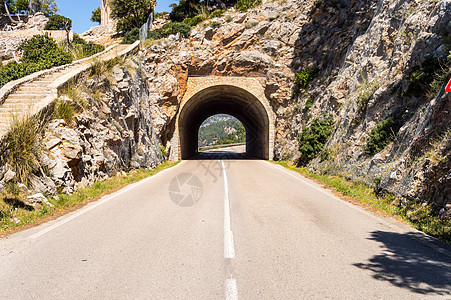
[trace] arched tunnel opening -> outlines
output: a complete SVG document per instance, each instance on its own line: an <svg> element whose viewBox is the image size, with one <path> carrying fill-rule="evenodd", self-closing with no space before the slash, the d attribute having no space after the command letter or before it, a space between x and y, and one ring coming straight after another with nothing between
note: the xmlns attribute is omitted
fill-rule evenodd
<svg viewBox="0 0 451 300"><path fill-rule="evenodd" d="M198 153L198 131L204 120L213 115L220 114L227 114L236 118L244 125L246 132L246 153L249 157L261 159L269 159L269 117L263 105L255 96L243 89L235 86L221 85L207 88L192 96L181 109L178 122L181 159L190 159L196 157Z"/></svg>

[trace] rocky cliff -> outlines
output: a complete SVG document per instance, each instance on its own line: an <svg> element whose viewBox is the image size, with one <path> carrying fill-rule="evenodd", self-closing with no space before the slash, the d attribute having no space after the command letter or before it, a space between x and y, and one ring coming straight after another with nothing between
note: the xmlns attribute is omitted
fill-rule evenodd
<svg viewBox="0 0 451 300"><path fill-rule="evenodd" d="M444 214L451 209L450 141L450 95L444 92L443 80L431 80L441 71L448 72L449 37L451 30L451 2L431 0L382 0L378 1L332 0L302 1L279 0L263 1L262 5L243 13L229 9L223 16L203 22L194 29L188 39L173 35L163 40L148 42L141 55L148 81L149 94L157 134L165 145L171 139L174 128L175 117L185 90L188 76L203 75L264 77L265 93L277 117L276 123L275 158L299 161L298 136L316 118L323 118L324 114L333 114L334 130L320 156L309 164L311 168L320 172L330 172L361 180L407 197L435 203L437 212ZM386 119L390 123L389 130L390 142L377 151L365 150L371 135L375 135ZM295 75L306 71L313 76L303 87L296 83Z"/></svg>

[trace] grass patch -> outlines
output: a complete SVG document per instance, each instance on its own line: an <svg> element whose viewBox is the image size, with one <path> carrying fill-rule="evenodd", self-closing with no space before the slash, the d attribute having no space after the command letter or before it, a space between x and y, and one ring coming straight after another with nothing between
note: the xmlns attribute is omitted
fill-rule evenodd
<svg viewBox="0 0 451 300"><path fill-rule="evenodd" d="M58 100L55 102L54 117L57 119L62 119L67 123L65 124L70 124L72 121L76 112L74 106L70 101L64 100Z"/></svg>
<svg viewBox="0 0 451 300"><path fill-rule="evenodd" d="M39 168L39 160L43 150L42 136L46 120L39 117L32 117L26 116L22 118L14 116L9 127L8 135L5 140L5 145L6 151L4 155L6 162L15 173L18 181L27 184L31 174Z"/></svg>
<svg viewBox="0 0 451 300"><path fill-rule="evenodd" d="M412 201L402 205L394 205L396 198L393 194L386 193L384 196L376 196L375 189L361 182L347 179L340 176L324 174L316 174L310 171L305 167L300 168L292 166L287 161L277 161L276 163L288 169L292 170L321 183L342 195L350 197L349 202L363 207L368 210L380 215L387 215L395 216L411 225L413 227L429 235L451 244L451 218L444 220L437 216L433 215L431 205Z"/></svg>
<svg viewBox="0 0 451 300"><path fill-rule="evenodd" d="M97 182L90 186L79 190L71 195L63 194L59 194L57 199L49 200L55 207L50 207L44 206L39 210L30 211L26 209L20 208L16 210L13 216L21 222L17 224L11 219L12 215L11 210L13 207L9 206L7 197L12 198L8 195L4 194L0 195L0 238L14 232L55 218L80 208L90 202L97 200L101 197L116 191L128 185L153 175L163 170L177 165L180 162L164 162L152 170L146 169L139 169L133 170L126 176L116 175L101 182Z"/></svg>

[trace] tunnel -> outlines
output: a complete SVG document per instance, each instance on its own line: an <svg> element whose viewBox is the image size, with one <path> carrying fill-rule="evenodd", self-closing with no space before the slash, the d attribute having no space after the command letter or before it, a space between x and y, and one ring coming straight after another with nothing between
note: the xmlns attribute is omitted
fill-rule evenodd
<svg viewBox="0 0 451 300"><path fill-rule="evenodd" d="M193 95L185 104L181 109L178 120L179 148L181 159L191 159L197 155L198 147L198 131L201 125L207 118L216 114L228 114L238 119L244 125L246 132L246 154L250 157L260 159L270 159L269 143L270 127L269 117L266 109L259 99L249 92L242 88L228 85L220 85L206 88Z"/></svg>

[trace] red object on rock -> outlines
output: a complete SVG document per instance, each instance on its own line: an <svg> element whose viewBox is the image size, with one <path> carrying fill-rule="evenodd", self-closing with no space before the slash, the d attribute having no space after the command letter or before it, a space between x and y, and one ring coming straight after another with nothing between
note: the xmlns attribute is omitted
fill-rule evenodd
<svg viewBox="0 0 451 300"><path fill-rule="evenodd" d="M451 78L447 85L445 89L447 93L448 92L451 92Z"/></svg>

